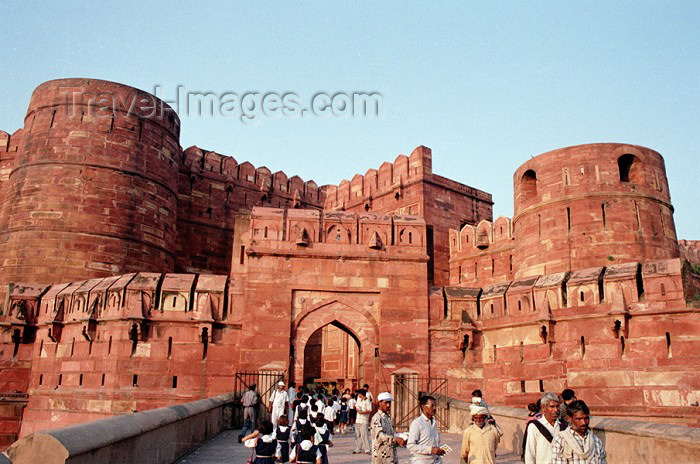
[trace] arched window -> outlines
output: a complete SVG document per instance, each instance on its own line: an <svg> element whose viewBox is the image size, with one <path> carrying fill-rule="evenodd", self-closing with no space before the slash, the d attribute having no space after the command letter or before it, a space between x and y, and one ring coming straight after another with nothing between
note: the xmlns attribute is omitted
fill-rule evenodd
<svg viewBox="0 0 700 464"><path fill-rule="evenodd" d="M621 182L626 182L638 184L642 183L643 177L641 161L633 154L624 154L618 158L619 177Z"/></svg>
<svg viewBox="0 0 700 464"><path fill-rule="evenodd" d="M527 170L523 175L521 179L521 192L523 197L527 199L531 198L537 195L537 178L536 174L534 170Z"/></svg>

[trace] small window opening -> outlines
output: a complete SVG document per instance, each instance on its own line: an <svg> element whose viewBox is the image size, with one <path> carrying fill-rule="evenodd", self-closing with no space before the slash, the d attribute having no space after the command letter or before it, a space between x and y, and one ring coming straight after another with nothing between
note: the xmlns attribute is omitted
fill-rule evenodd
<svg viewBox="0 0 700 464"><path fill-rule="evenodd" d="M203 345L202 359L205 360L207 359L208 345L209 341L208 338L208 328L202 328L201 338Z"/></svg>
<svg viewBox="0 0 700 464"><path fill-rule="evenodd" d="M177 383L178 379L177 376L173 376L172 379L172 387L173 389L177 388Z"/></svg>
<svg viewBox="0 0 700 464"><path fill-rule="evenodd" d="M79 377L79 386L82 386L83 384L83 374L80 374Z"/></svg>
<svg viewBox="0 0 700 464"><path fill-rule="evenodd" d="M667 352L667 357L670 358L672 357L671 342L671 337L669 332L667 332L665 333Z"/></svg>
<svg viewBox="0 0 700 464"><path fill-rule="evenodd" d="M521 341L520 344L519 357L521 365L523 362L524 364L524 342Z"/></svg>
<svg viewBox="0 0 700 464"><path fill-rule="evenodd" d="M526 393L526 384L525 380L521 380L520 385L521 389L521 393Z"/></svg>
<svg viewBox="0 0 700 464"><path fill-rule="evenodd" d="M540 379L539 382L539 390L540 392L544 392L544 389L543 380Z"/></svg>
<svg viewBox="0 0 700 464"><path fill-rule="evenodd" d="M567 228L569 232L571 229L571 212L570 207L567 207L566 211L567 213Z"/></svg>
<svg viewBox="0 0 700 464"><path fill-rule="evenodd" d="M239 264L242 265L244 264L245 251L245 247L243 244L240 248L240 251Z"/></svg>
<svg viewBox="0 0 700 464"><path fill-rule="evenodd" d="M268 228L267 225L264 229L264 238L268 238Z"/></svg>
<svg viewBox="0 0 700 464"><path fill-rule="evenodd" d="M601 206L602 213L602 217L604 229L607 229L606 211L606 207L605 203L602 203Z"/></svg>
<svg viewBox="0 0 700 464"><path fill-rule="evenodd" d="M70 358L74 356L75 342L75 338L73 338L71 344Z"/></svg>
<svg viewBox="0 0 700 464"><path fill-rule="evenodd" d="M585 294L582 290L580 293L580 301L583 302L585 301Z"/></svg>
<svg viewBox="0 0 700 464"><path fill-rule="evenodd" d="M580 340L581 356L582 360L585 356L586 348L585 341L585 337L583 336L581 336Z"/></svg>
<svg viewBox="0 0 700 464"><path fill-rule="evenodd" d="M132 381L132 387L138 387L138 376L137 374L133 374Z"/></svg>
<svg viewBox="0 0 700 464"><path fill-rule="evenodd" d="M40 387L43 383L43 374L40 374L39 381L39 382Z"/></svg>
<svg viewBox="0 0 700 464"><path fill-rule="evenodd" d="M410 231L408 234L408 243L411 244L412 244L412 234Z"/></svg>
<svg viewBox="0 0 700 464"><path fill-rule="evenodd" d="M496 363L497 361L497 346L495 345L493 345L493 362Z"/></svg>
<svg viewBox="0 0 700 464"><path fill-rule="evenodd" d="M495 259L493 259L491 260L492 276L495 274Z"/></svg>
<svg viewBox="0 0 700 464"><path fill-rule="evenodd" d="M112 348L112 336L110 336L108 343L108 350L107 355L109 356L111 354Z"/></svg>
<svg viewBox="0 0 700 464"><path fill-rule="evenodd" d="M620 337L621 351L621 356L624 356L625 354L625 337L623 336Z"/></svg>
<svg viewBox="0 0 700 464"><path fill-rule="evenodd" d="M136 324L133 324L129 336L132 341L132 345L131 354L132 357L136 354L138 341L138 329Z"/></svg>
<svg viewBox="0 0 700 464"><path fill-rule="evenodd" d="M59 374L58 380L58 384L59 386L62 385L62 374Z"/></svg>
<svg viewBox="0 0 700 464"><path fill-rule="evenodd" d="M513 256L511 255L509 255L509 271L512 272L513 270Z"/></svg>
<svg viewBox="0 0 700 464"><path fill-rule="evenodd" d="M172 337L169 337L168 342L168 348L167 355L167 359L171 359L172 355L173 339Z"/></svg>
<svg viewBox="0 0 700 464"><path fill-rule="evenodd" d="M490 310L491 314L494 314L494 307L493 303L490 303Z"/></svg>
<svg viewBox="0 0 700 464"><path fill-rule="evenodd" d="M522 304L520 300L518 300L518 311L522 311Z"/></svg>
<svg viewBox="0 0 700 464"><path fill-rule="evenodd" d="M475 279L478 279L478 263L475 262L474 265L474 273Z"/></svg>
<svg viewBox="0 0 700 464"><path fill-rule="evenodd" d="M104 386L105 384L105 374L103 373L101 377L101 386Z"/></svg>
<svg viewBox="0 0 700 464"><path fill-rule="evenodd" d="M660 286L661 295L664 296L666 295L665 283L664 285L663 282Z"/></svg>
<svg viewBox="0 0 700 464"><path fill-rule="evenodd" d="M175 308L176 306L177 300L177 296L173 296L172 304L172 308Z"/></svg>

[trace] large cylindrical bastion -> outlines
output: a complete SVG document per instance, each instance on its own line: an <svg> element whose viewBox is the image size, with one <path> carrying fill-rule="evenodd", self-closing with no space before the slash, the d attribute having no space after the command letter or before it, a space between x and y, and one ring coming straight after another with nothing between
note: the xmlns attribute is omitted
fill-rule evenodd
<svg viewBox="0 0 700 464"><path fill-rule="evenodd" d="M603 266L625 262L679 257L673 214L663 157L655 151L641 146L612 143L597 143L568 147L548 152L535 157L523 164L514 174L514 218L516 277L522 277Z"/></svg>
<svg viewBox="0 0 700 464"><path fill-rule="evenodd" d="M43 83L33 93L24 123L23 138L14 166L10 174L0 216L0 263L3 269L2 283L17 282L49 283L71 281L137 271L169 272L173 270L176 230L178 165L181 155L179 140L180 121L174 111L159 99L143 91L116 83L91 79L61 79Z"/></svg>

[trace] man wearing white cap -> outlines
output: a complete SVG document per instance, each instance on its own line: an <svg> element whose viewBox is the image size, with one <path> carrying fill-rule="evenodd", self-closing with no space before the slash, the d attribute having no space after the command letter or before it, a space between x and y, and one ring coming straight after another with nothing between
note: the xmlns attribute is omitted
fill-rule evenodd
<svg viewBox="0 0 700 464"><path fill-rule="evenodd" d="M284 390L285 384L283 381L278 381L277 388L270 397L268 411L271 411L271 421L274 428L276 428L278 419L280 416L285 414L289 403L288 398L288 393Z"/></svg>
<svg viewBox="0 0 700 464"><path fill-rule="evenodd" d="M398 460L396 450L396 446L405 446L405 439L394 436L394 431L389 414L390 407L393 400L391 394L387 392L379 393L377 398L379 410L373 417L371 421L372 451L372 464L398 464Z"/></svg>
<svg viewBox="0 0 700 464"><path fill-rule="evenodd" d="M461 464L495 464L496 450L500 440L500 435L495 426L487 423L488 411L485 407L475 404L470 405L471 418L473 422L470 426L465 429L461 447Z"/></svg>

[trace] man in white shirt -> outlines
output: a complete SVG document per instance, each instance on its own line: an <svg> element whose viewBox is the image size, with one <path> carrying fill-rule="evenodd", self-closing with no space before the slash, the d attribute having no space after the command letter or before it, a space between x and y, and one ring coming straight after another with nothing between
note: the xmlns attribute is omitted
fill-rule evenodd
<svg viewBox="0 0 700 464"><path fill-rule="evenodd" d="M550 464L552 459L552 439L561 431L561 426L558 418L559 412L559 399L558 395L552 392L547 392L540 399L542 418L530 422L526 428L525 436L524 457L526 464Z"/></svg>
<svg viewBox="0 0 700 464"><path fill-rule="evenodd" d="M362 453L371 454L371 450L369 436L369 421L372 408L371 402L367 399L365 390L359 389L357 392L357 400L355 406L357 413L357 417L355 427L355 435L356 447L352 454L358 454Z"/></svg>
<svg viewBox="0 0 700 464"><path fill-rule="evenodd" d="M294 409L293 404L296 399L297 394L295 389L296 385L295 382L291 382L288 391L288 404L289 402L288 411L288 418L290 423L293 423L294 417Z"/></svg>
<svg viewBox="0 0 700 464"><path fill-rule="evenodd" d="M268 411L271 411L271 421L274 429L276 429L278 418L286 413L288 406L288 395L285 389L285 383L281 381L277 383L277 388L270 397Z"/></svg>
<svg viewBox="0 0 700 464"><path fill-rule="evenodd" d="M412 464L441 464L442 460L441 456L447 452L439 445L439 434L437 420L434 416L436 411L436 401L433 397L425 395L421 397L419 401L422 413L418 418L414 419L409 428L409 437L406 445L412 456Z"/></svg>

